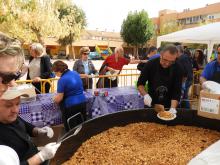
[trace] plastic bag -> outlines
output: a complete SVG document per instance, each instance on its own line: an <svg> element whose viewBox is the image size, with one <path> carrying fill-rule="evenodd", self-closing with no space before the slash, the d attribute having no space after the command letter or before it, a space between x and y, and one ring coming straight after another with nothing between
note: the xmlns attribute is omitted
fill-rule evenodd
<svg viewBox="0 0 220 165"><path fill-rule="evenodd" d="M202 88L208 90L208 92L215 94L220 94L220 84L216 82L212 81L207 81L202 84Z"/></svg>

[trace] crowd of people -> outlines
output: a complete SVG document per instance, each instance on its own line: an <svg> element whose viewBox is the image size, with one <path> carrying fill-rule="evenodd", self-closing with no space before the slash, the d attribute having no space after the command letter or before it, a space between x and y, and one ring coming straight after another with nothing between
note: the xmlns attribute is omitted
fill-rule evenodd
<svg viewBox="0 0 220 165"><path fill-rule="evenodd" d="M58 60L52 64L49 57L44 52L44 47L39 43L33 43L30 47L30 53L31 55L28 66L25 66L23 52L19 41L15 39L11 38L0 32L0 127L2 133L0 137L0 150L5 150L5 153L10 152L11 159L14 160L14 164L48 164L47 160L52 159L60 145L59 143L49 143L40 150L36 146L32 141L30 137L38 137L46 135L50 138L53 137L54 131L49 127L38 128L18 117L20 101L20 97L28 94L16 90L10 92L11 88L16 89L16 80L27 71L27 79L31 80L36 89L36 93L40 93L42 87L41 80L55 77L59 77L57 88L57 93L54 97L54 102L59 105L62 113L63 121L66 132L87 119L86 112L86 99L84 94L84 90L93 88L93 83L91 75L103 75L120 74L124 65L133 64L138 64L137 67L141 72L137 84L138 90L144 98L144 103L146 107L152 107L156 104L160 104L169 109L170 113L176 113L177 107L190 108L188 97L189 88L194 82L193 71L204 69L200 78L201 85L208 80L220 83L220 46L217 47L218 57L206 65L205 60L205 56L201 50L196 50L193 56L190 49L185 48L181 45L167 45L159 50L155 47L150 47L143 59L129 59L124 57L124 51L122 47L115 48L115 52L104 61L99 71L95 67L92 61L87 58L90 51L89 47L81 47L80 52L81 59L75 62L72 71L65 62ZM106 88L115 87L119 86L117 77L113 79L109 78L100 78L96 85L99 88L105 87ZM50 88L50 83L45 84L45 92L49 92ZM6 157L0 155L0 162L4 162ZM145 87L146 82L148 85L147 91ZM182 99L185 103L181 104Z"/></svg>
<svg viewBox="0 0 220 165"><path fill-rule="evenodd" d="M189 100L188 96L189 94L189 90L193 83L194 84L198 84L200 80L196 78L192 72L202 70L206 65L205 55L204 55L202 50L198 49L193 52L195 53L192 53L193 51L187 48L184 48L181 44L177 43L173 44L177 49L176 58L174 64L171 64L171 69L174 65L178 64L180 68L182 76L182 83L181 88L177 88L182 90L181 91L180 99L181 101L178 105L178 107L185 108L190 108ZM165 47L161 52L161 48L157 48L159 49L158 53L156 47L151 46L148 50L144 59L147 59L150 63L154 59L160 58L160 60L163 60L163 55ZM138 64L137 69L144 72L143 75L147 76L146 75L147 71L146 70L151 70L149 68L144 70L144 66L149 66L145 64ZM163 90L162 94L164 91L168 91L167 89L163 89ZM141 79L142 81L143 77L140 76L139 80ZM156 79L158 84L160 79ZM150 86L149 81L145 81L148 82L148 86ZM150 91L151 89L153 87L150 87ZM153 83L154 85L157 83ZM178 90L176 91L178 94ZM142 86L144 85L143 83Z"/></svg>

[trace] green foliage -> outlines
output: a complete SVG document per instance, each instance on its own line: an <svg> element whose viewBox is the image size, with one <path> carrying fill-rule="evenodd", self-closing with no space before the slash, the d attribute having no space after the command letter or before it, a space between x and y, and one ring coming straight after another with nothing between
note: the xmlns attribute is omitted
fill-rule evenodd
<svg viewBox="0 0 220 165"><path fill-rule="evenodd" d="M98 46L97 44L95 47L96 52L99 54L101 54L101 51L99 47Z"/></svg>
<svg viewBox="0 0 220 165"><path fill-rule="evenodd" d="M60 37L58 41L59 41L60 44L65 46L67 45L71 45L78 37L79 39L80 32L85 28L86 24L86 19L84 11L76 6L76 5L67 6L61 5L59 9L58 8L59 14L59 16L58 17L60 21L66 24L66 31L69 32L65 35Z"/></svg>
<svg viewBox="0 0 220 165"><path fill-rule="evenodd" d="M71 0L0 0L1 5L0 8L0 24L1 22L0 31L8 34L13 37L19 38L20 40L28 42L29 41L37 41L43 43L44 38L51 36L58 38L66 38L69 40L75 39L76 37L80 35L81 30L85 27L86 23L85 22L85 15L83 11L73 4ZM65 8L67 13L66 13L60 9ZM69 37L70 31L71 35Z"/></svg>
<svg viewBox="0 0 220 165"><path fill-rule="evenodd" d="M129 13L127 17L123 22L122 26L121 27L121 31L120 33L124 41L125 42L134 46L138 46L143 45L148 41L150 40L153 35L154 30L152 21L150 20L146 11L143 10L139 12L135 11L136 12L129 12Z"/></svg>
<svg viewBox="0 0 220 165"><path fill-rule="evenodd" d="M110 47L108 47L108 52L110 56L112 53L113 53Z"/></svg>
<svg viewBox="0 0 220 165"><path fill-rule="evenodd" d="M170 21L162 25L161 29L160 27L160 31L159 35L163 35L178 31L183 29L182 25L177 23L176 21Z"/></svg>

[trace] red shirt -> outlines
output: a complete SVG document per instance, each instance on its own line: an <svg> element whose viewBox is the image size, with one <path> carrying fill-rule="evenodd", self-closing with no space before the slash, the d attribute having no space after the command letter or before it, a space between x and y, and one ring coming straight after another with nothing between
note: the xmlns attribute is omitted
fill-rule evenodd
<svg viewBox="0 0 220 165"><path fill-rule="evenodd" d="M115 54L112 55L107 57L103 64L103 65L106 64L107 64L107 66L117 70L122 70L122 69L124 65L128 65L130 61L128 61L130 60L123 57L119 57L117 62L116 63Z"/></svg>

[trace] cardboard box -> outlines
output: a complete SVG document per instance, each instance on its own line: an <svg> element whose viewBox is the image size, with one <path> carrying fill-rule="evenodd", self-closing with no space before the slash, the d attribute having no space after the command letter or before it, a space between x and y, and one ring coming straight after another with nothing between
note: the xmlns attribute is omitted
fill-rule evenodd
<svg viewBox="0 0 220 165"><path fill-rule="evenodd" d="M220 121L220 95L218 94L213 94L208 92L204 90L203 89L200 93L199 106L198 111L198 115L201 116L213 119L219 119Z"/></svg>

